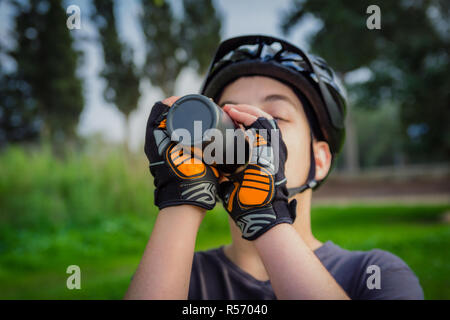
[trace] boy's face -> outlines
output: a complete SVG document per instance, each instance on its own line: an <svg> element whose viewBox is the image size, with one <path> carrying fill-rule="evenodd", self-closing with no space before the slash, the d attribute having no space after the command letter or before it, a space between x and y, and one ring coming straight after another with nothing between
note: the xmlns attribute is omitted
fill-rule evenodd
<svg viewBox="0 0 450 320"><path fill-rule="evenodd" d="M287 188L296 187L302 184L306 181L310 165L310 130L308 122L301 103L292 89L281 82L271 78L262 76L249 76L239 78L224 88L218 104L222 106L225 104L246 104L256 107L269 114L276 120L281 130L283 139L288 149L288 156L285 169L285 174L287 178Z"/></svg>

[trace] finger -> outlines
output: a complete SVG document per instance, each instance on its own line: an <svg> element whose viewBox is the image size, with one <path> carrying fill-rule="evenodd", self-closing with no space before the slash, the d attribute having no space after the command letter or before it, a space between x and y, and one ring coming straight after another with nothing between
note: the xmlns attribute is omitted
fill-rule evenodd
<svg viewBox="0 0 450 320"><path fill-rule="evenodd" d="M234 108L230 108L226 110L225 110L230 117L236 122L244 124L245 126L249 126L257 120L257 116L247 113L239 111Z"/></svg>
<svg viewBox="0 0 450 320"><path fill-rule="evenodd" d="M272 119L272 116L268 113L255 106L246 104L237 104L235 105L226 105L225 104L224 109L228 106L230 106L227 108L232 108L237 110L243 112L250 114L257 117L257 118L262 117L269 119Z"/></svg>
<svg viewBox="0 0 450 320"><path fill-rule="evenodd" d="M174 102L175 103L180 97L178 96L172 96L170 97L165 99L161 102L169 106L172 106Z"/></svg>
<svg viewBox="0 0 450 320"><path fill-rule="evenodd" d="M225 182L230 180L225 176L223 175L220 175L219 179L218 183L219 181L219 184Z"/></svg>

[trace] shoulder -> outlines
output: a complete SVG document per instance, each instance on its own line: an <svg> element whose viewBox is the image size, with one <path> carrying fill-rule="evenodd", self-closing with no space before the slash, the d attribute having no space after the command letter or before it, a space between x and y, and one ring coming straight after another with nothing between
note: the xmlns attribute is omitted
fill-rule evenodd
<svg viewBox="0 0 450 320"><path fill-rule="evenodd" d="M370 299L423 299L424 295L418 278L409 266L399 257L387 251L378 249L373 249L365 253L364 265L366 272L366 284L364 292L364 296Z"/></svg>
<svg viewBox="0 0 450 320"><path fill-rule="evenodd" d="M423 292L417 277L411 269L401 258L385 250L375 249L367 251L352 251L343 249L336 245L330 243L328 252L322 258L318 255L324 265L348 294L354 299L423 299Z"/></svg>
<svg viewBox="0 0 450 320"><path fill-rule="evenodd" d="M384 270L410 269L408 265L398 256L388 251L379 249L374 249L366 251L348 251L355 255L359 259L361 264L366 267L373 266L377 266Z"/></svg>

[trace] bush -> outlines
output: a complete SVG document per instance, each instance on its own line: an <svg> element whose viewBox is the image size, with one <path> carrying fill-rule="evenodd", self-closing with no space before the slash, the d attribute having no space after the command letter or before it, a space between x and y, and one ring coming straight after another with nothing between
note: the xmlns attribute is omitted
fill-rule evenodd
<svg viewBox="0 0 450 320"><path fill-rule="evenodd" d="M63 159L54 158L48 147L38 151L27 152L22 148L13 147L0 154L0 223L2 227L23 230L32 230L41 232L73 227L91 226L113 217L134 216L148 216L156 209L153 205L153 193L151 176L148 172L147 162L142 159L128 159L117 150L103 154L71 153Z"/></svg>

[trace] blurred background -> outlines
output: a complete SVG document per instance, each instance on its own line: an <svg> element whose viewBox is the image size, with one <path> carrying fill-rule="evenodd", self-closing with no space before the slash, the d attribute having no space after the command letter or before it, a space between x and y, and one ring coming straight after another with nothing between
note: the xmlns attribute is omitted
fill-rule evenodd
<svg viewBox="0 0 450 320"><path fill-rule="evenodd" d="M210 60L219 42L227 37L255 33L278 36L326 59L344 81L350 101L344 150L327 182L313 196L312 225L314 234L321 241L329 240L349 250L385 249L401 257L419 277L427 299L450 299L450 124L449 28L450 2L442 0L369 1L277 0L212 0L94 1L0 0L0 299L121 299L139 262L157 214L153 201L153 184L143 149L145 124L153 103L166 97L198 92ZM198 236L196 250L213 248L230 242L226 213L219 204L204 220ZM81 290L67 290L68 265L78 265L81 269ZM381 29L369 30L365 24L371 14L365 12L372 3L381 9Z"/></svg>

